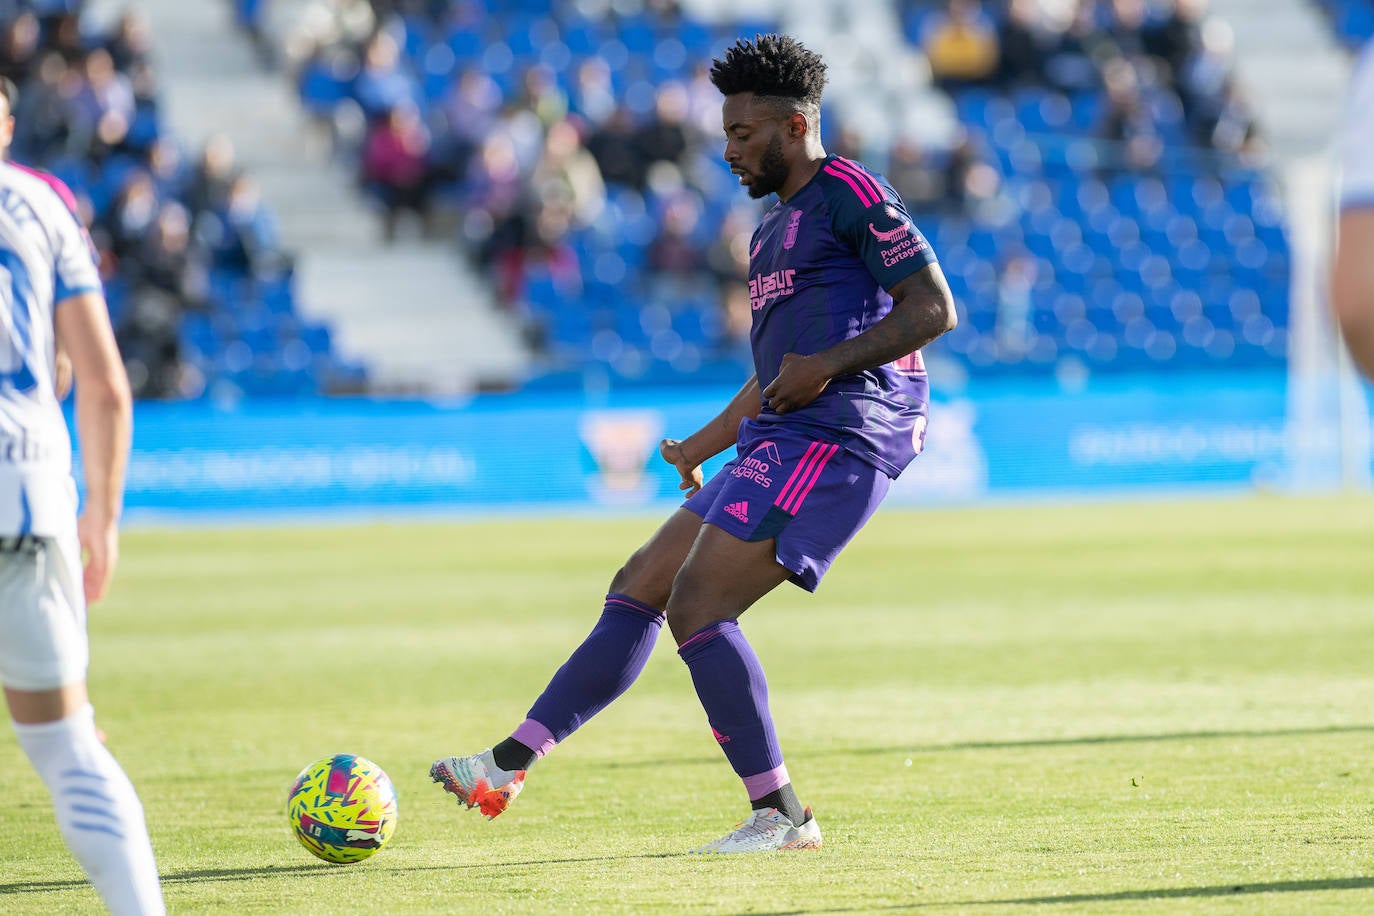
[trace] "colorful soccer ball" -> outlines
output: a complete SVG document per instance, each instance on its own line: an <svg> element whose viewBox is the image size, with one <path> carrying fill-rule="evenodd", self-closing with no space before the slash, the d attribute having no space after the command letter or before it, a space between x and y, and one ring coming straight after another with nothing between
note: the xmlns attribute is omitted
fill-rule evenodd
<svg viewBox="0 0 1374 916"><path fill-rule="evenodd" d="M315 761L300 772L290 791L287 807L288 818L299 842L314 855L330 863L345 864L368 858L384 846L395 831L398 813L396 794L387 774L376 764L358 755L338 754Z"/></svg>

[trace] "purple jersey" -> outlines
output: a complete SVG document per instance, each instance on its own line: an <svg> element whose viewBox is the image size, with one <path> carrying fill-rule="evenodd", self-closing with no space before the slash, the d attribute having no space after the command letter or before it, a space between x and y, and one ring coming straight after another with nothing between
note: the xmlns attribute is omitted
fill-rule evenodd
<svg viewBox="0 0 1374 916"><path fill-rule="evenodd" d="M760 389L766 388L776 376L785 353L813 354L866 331L891 311L892 300L885 290L937 261L929 245L912 222L899 195L881 178L858 164L836 156L828 156L815 176L791 198L767 211L751 240L749 287L752 311L751 345ZM807 407L780 416L764 405L759 423L782 423L839 445L895 478L921 450L926 424L928 381L919 351L886 365L833 379L822 394Z"/></svg>

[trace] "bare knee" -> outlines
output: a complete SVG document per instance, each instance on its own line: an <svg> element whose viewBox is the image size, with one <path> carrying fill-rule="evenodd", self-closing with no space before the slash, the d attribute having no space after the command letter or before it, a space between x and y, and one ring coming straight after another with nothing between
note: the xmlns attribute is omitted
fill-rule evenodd
<svg viewBox="0 0 1374 916"><path fill-rule="evenodd" d="M674 580L688 555L701 527L701 518L686 509L678 509L644 545L634 552L612 579L610 589L657 608L665 608L672 592Z"/></svg>
<svg viewBox="0 0 1374 916"><path fill-rule="evenodd" d="M676 643L680 645L701 629L721 620L736 617L743 611L723 601L721 596L707 586L698 575L684 569L675 579L665 610L668 624Z"/></svg>
<svg viewBox="0 0 1374 916"><path fill-rule="evenodd" d="M628 596L653 607L662 609L667 606L672 589L673 578L677 571L676 566L665 568L664 560L653 551L650 545L646 545L635 552L615 574L610 582L610 591Z"/></svg>

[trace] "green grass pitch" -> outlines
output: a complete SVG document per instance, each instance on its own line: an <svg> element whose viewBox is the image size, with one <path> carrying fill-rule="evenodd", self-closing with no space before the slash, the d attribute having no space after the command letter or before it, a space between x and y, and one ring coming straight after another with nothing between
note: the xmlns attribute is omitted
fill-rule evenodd
<svg viewBox="0 0 1374 916"><path fill-rule="evenodd" d="M173 913L681 912L1362 913L1374 908L1374 499L1254 497L1229 500L882 512L847 550L816 597L786 586L742 619L769 672L775 716L796 787L821 820L827 847L816 853L702 860L682 852L725 831L748 810L666 634L635 688L536 768L518 804L493 823L458 808L425 774L433 757L476 750L505 735L594 620L610 573L657 523L657 517L130 531L112 597L91 615L96 716L143 797ZM364 864L335 868L311 859L289 833L282 809L292 777L310 760L340 750L364 754L388 770L400 794L400 824L392 845ZM60 843L46 796L6 728L0 738L0 913L99 912L99 902Z"/></svg>

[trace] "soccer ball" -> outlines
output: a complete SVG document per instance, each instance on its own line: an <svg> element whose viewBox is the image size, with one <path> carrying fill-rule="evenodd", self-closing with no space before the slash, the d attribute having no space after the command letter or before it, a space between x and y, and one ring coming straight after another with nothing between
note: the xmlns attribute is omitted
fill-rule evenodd
<svg viewBox="0 0 1374 916"><path fill-rule="evenodd" d="M337 754L315 761L300 772L290 791L287 806L288 818L298 841L314 855L330 863L349 864L370 857L386 844L394 832L397 824L397 797L389 778L378 765L358 755Z"/></svg>

